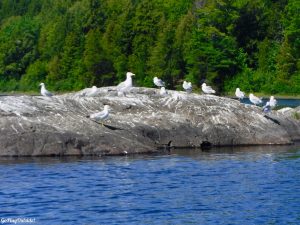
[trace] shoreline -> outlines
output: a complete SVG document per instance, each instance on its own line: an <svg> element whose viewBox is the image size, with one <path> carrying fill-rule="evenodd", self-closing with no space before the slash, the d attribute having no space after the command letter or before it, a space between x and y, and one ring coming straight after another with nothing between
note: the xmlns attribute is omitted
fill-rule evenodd
<svg viewBox="0 0 300 225"><path fill-rule="evenodd" d="M273 94L267 95L269 94L262 93L258 93L252 92L258 97L262 97L264 99L269 99L271 95L272 96L273 96L277 99L291 99L300 100L300 95L284 95L278 94L280 95ZM234 94L230 94L228 95L224 95L224 97L233 98L233 99L237 99L237 98ZM248 98L250 97L245 97Z"/></svg>
<svg viewBox="0 0 300 225"><path fill-rule="evenodd" d="M287 95L281 94L275 95L277 94L271 94L259 93L253 92L256 96L261 97L264 99L269 99L271 95L278 99L285 99L300 100L300 94L298 95ZM0 92L0 97L3 96L41 96L39 92ZM215 95L221 97L225 97L233 99L238 99L234 94ZM65 92L55 92L54 91L55 95L59 95L70 94L78 92L79 91L69 91ZM204 95L202 92L192 92L193 94ZM168 89L166 90L173 91L183 91L181 90L174 90ZM101 88L103 87L98 87ZM250 97L245 97L248 98Z"/></svg>
<svg viewBox="0 0 300 225"><path fill-rule="evenodd" d="M262 111L260 107L241 103L234 99L212 95L207 95L174 91L170 90L166 96L161 96L155 88L133 88L127 96L119 96L115 87L98 88L95 96L85 96L91 89L85 89L79 92L57 95L52 98L40 96L2 96L0 107L0 156L49 156L86 155L104 156L109 155L128 155L144 153L166 152L172 149L195 148L208 149L212 147L237 146L254 146L291 145L296 139L300 139L300 127L299 120L294 119L292 113L272 111L267 117ZM104 105L108 105L111 110L108 120L95 122L87 116L103 110Z"/></svg>

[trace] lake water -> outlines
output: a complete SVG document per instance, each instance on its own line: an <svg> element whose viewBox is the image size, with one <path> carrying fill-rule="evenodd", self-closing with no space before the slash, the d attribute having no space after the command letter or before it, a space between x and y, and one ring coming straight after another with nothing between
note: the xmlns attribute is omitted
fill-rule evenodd
<svg viewBox="0 0 300 225"><path fill-rule="evenodd" d="M300 106L300 99L284 99L276 98L277 102L277 106L280 108L286 107L290 107L294 108ZM245 98L240 102L247 104L252 104L249 99L250 98ZM263 99L263 104L261 105L265 105L268 100L269 102L269 98L263 98L262 101Z"/></svg>
<svg viewBox="0 0 300 225"><path fill-rule="evenodd" d="M2 222L18 218L32 219L37 224L300 224L300 146L295 144L290 146L274 146L212 149L204 152L198 149L182 150L177 150L165 155L148 155L96 158L0 158L0 215Z"/></svg>
<svg viewBox="0 0 300 225"><path fill-rule="evenodd" d="M34 224L300 224L300 144L288 146L272 146L233 148L219 148L204 152L198 149L177 150L165 155L146 155L99 158L79 157L57 158L0 158L0 214L1 224L12 224L21 219L26 219ZM294 99L277 99L280 107L296 107L300 105L300 100ZM243 99L243 103L249 103L247 99Z"/></svg>

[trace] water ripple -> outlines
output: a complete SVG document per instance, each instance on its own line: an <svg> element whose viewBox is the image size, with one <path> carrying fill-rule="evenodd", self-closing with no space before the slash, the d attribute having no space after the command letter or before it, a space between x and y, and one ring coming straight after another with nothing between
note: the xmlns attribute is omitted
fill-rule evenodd
<svg viewBox="0 0 300 225"><path fill-rule="evenodd" d="M0 212L1 218L13 218L20 217L35 218L38 224L187 224L300 224L300 211L299 207L300 197L298 190L300 186L300 148L293 146L288 147L270 147L246 149L214 149L209 152L202 152L198 150L184 150L176 151L169 155L96 158L54 158L0 159L1 180L0 197Z"/></svg>

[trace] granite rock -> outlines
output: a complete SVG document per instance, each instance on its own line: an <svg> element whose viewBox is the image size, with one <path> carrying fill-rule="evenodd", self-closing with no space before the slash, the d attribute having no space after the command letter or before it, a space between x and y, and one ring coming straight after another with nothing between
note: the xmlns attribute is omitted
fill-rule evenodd
<svg viewBox="0 0 300 225"><path fill-rule="evenodd" d="M233 99L211 95L188 94L180 91L168 91L168 95L160 96L159 89L147 88L132 88L131 92L125 96L118 96L115 87L99 87L94 97L86 97L87 89L78 92L59 95L53 97L33 96L0 96L0 156L29 156L86 155L113 155L156 152L163 151L169 146L178 147L199 147L204 144L219 146L282 144L289 144L296 140L300 139L300 121L286 113L274 111L267 115L263 114L261 108L256 106L243 104ZM102 110L104 105L109 105L111 109L109 118L104 121L104 126L86 117L92 113Z"/></svg>

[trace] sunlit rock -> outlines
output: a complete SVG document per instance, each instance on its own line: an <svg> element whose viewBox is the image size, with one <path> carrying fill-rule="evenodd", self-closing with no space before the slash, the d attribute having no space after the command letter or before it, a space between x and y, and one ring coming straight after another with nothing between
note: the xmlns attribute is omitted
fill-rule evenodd
<svg viewBox="0 0 300 225"><path fill-rule="evenodd" d="M0 155L17 156L68 155L106 155L142 153L162 151L167 147L201 147L205 142L213 146L234 145L288 144L300 138L300 122L295 118L288 116L284 113L273 111L267 115L263 114L261 108L251 105L242 104L237 100L210 95L188 94L184 92L168 91L168 95L162 97L156 89L146 88L134 88L125 96L118 96L116 87L98 88L96 96L90 97L85 96L86 89L80 92L54 96L50 99L42 96L0 96ZM109 105L111 110L109 118L104 122L104 126L85 116L103 110L103 105Z"/></svg>

